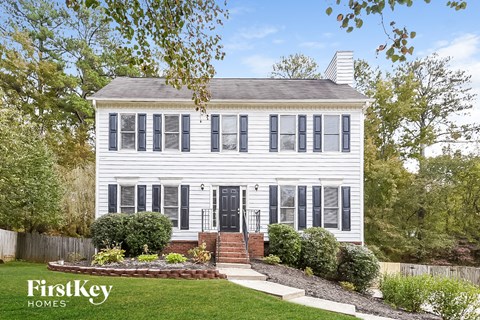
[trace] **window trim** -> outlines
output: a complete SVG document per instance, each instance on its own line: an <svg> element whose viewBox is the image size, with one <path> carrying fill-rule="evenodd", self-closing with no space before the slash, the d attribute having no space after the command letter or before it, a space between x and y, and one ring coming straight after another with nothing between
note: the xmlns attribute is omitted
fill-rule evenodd
<svg viewBox="0 0 480 320"><path fill-rule="evenodd" d="M297 152L298 150L298 115L286 114L279 114L278 117L278 152L288 152L286 153L293 152ZM294 123L294 133L292 134L282 134L282 117L286 117L284 116L290 116L294 118L293 125ZM292 150L288 150L282 149L281 143L281 139L282 135L285 135L294 136L294 149Z"/></svg>
<svg viewBox="0 0 480 320"><path fill-rule="evenodd" d="M342 115L340 114L322 114L322 129L323 129L321 134L322 136L322 146L321 150L322 152L331 153L341 153L342 151L342 124L341 119L342 121ZM338 138L338 150L325 150L326 145L325 141L325 137L328 135L329 136L333 136L333 134L326 134L326 127L325 125L327 116L336 116L338 120L338 130L337 134Z"/></svg>
<svg viewBox="0 0 480 320"><path fill-rule="evenodd" d="M180 152L181 150L182 139L181 137L182 133L181 124L181 114L171 113L173 114L164 114L166 113L162 114L163 118L162 125L162 136L163 150L161 151L168 152ZM166 130L166 117L168 117L169 116L177 116L178 118L178 132L168 132ZM178 148L176 149L167 148L166 141L166 137L171 134L175 134L176 133L178 136Z"/></svg>
<svg viewBox="0 0 480 320"><path fill-rule="evenodd" d="M341 186L337 185L322 185L321 202L321 213L322 221L321 226L326 229L333 230L341 230L341 193L340 195ZM335 209L335 207L326 207L325 204L325 196L326 194L325 189L327 188L333 188L337 190L337 227L326 227L325 224L325 209Z"/></svg>
<svg viewBox="0 0 480 320"><path fill-rule="evenodd" d="M282 208L293 208L294 211L293 216L293 228L298 231L297 227L298 223L297 218L298 218L296 213L298 209L298 187L297 185L287 184L278 184L278 193L277 197L278 202L277 223L280 224L287 224L281 222L281 212ZM294 191L294 207L282 207L281 204L281 188L284 187L293 187Z"/></svg>
<svg viewBox="0 0 480 320"><path fill-rule="evenodd" d="M240 119L239 114L219 114L219 152L234 153L239 153L240 151ZM236 119L236 125L237 129L235 134L236 136L236 148L235 150L231 150L225 149L224 151L223 144L223 118L224 116L228 116L235 117Z"/></svg>
<svg viewBox="0 0 480 320"><path fill-rule="evenodd" d="M138 136L138 132L137 134L138 126L138 113L130 113L126 112L128 113L119 113L118 129L120 140L119 138L119 143L120 147L118 149L121 151L126 151L128 152L137 151L138 141L137 142ZM135 127L133 131L123 131L122 128L122 116L123 116L126 115L134 116L135 123ZM122 137L123 133L133 133L134 135L134 144L133 148L123 148L123 141Z"/></svg>
<svg viewBox="0 0 480 320"><path fill-rule="evenodd" d="M125 183L121 184L116 184L118 185L117 196L118 201L117 202L117 212L120 213L125 213L127 212L122 212L122 196L121 191L123 187L133 187L134 189L134 193L133 191L134 197L134 202L133 207L134 211L131 213L126 213L128 214L132 214L137 212L137 207L138 201L137 196L137 184L132 184ZM130 208L130 206L127 207Z"/></svg>
<svg viewBox="0 0 480 320"><path fill-rule="evenodd" d="M175 230L180 230L181 222L181 189L180 191L181 185L175 184L162 184L161 187L161 196L162 194L161 203L161 211L166 217L170 219L165 213L165 205L164 207L165 201L165 187L176 187L177 189L177 219L177 227L173 226L173 222L172 225L172 229ZM167 207L170 208L174 208L172 207Z"/></svg>

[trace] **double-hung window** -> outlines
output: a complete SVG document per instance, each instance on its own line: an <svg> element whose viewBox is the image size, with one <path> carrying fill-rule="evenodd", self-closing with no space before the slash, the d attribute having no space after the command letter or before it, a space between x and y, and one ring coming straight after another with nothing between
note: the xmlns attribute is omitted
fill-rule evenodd
<svg viewBox="0 0 480 320"><path fill-rule="evenodd" d="M292 115L280 115L280 151L288 150L295 151L296 141L296 116Z"/></svg>
<svg viewBox="0 0 480 320"><path fill-rule="evenodd" d="M324 189L324 209L323 207L324 215L324 228L339 228L339 187L330 187L326 186Z"/></svg>
<svg viewBox="0 0 480 320"><path fill-rule="evenodd" d="M120 212L125 213L135 213L135 186L120 186Z"/></svg>
<svg viewBox="0 0 480 320"><path fill-rule="evenodd" d="M336 115L325 115L324 118L324 151L340 151L340 116Z"/></svg>
<svg viewBox="0 0 480 320"><path fill-rule="evenodd" d="M120 114L120 123L121 145L121 149L128 150L135 150L135 144L136 136L135 138L136 126L136 114Z"/></svg>
<svg viewBox="0 0 480 320"><path fill-rule="evenodd" d="M173 227L177 228L179 224L178 225L179 219L179 186L164 186L164 196L163 213L168 217L169 217L173 225Z"/></svg>
<svg viewBox="0 0 480 320"><path fill-rule="evenodd" d="M295 221L295 204L296 200L295 198L296 190L295 186L280 186L280 217L279 222L282 224L286 224L294 227Z"/></svg>
<svg viewBox="0 0 480 320"><path fill-rule="evenodd" d="M179 145L180 145L179 141L180 135L180 124L179 115L165 115L165 150L179 150Z"/></svg>
<svg viewBox="0 0 480 320"><path fill-rule="evenodd" d="M237 115L222 115L221 122L222 134L221 132L222 140L222 150L232 150L236 151L238 147L238 123L237 119L238 119Z"/></svg>

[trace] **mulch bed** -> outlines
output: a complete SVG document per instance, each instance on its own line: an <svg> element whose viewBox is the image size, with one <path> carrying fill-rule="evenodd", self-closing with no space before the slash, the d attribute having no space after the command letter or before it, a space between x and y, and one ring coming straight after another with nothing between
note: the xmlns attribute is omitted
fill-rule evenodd
<svg viewBox="0 0 480 320"><path fill-rule="evenodd" d="M251 261L252 268L261 273L267 275L267 281L269 281L305 290L306 295L337 302L351 304L355 305L358 312L370 314L397 319L413 320L420 319L441 319L433 314L415 314L391 308L380 299L346 290L336 283L314 276L308 277L300 270L281 265L268 265L259 260Z"/></svg>

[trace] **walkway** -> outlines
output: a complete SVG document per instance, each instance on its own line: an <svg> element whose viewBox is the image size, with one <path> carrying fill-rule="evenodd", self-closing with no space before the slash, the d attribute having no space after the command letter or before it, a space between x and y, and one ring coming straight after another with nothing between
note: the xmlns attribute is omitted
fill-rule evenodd
<svg viewBox="0 0 480 320"><path fill-rule="evenodd" d="M324 310L353 316L361 319L370 320L392 320L394 319L367 314L357 313L354 305L335 302L323 299L306 296L304 290L266 281L266 276L252 269L250 265L246 264L217 264L217 270L221 273L226 275L228 280L242 286L269 294L290 302Z"/></svg>

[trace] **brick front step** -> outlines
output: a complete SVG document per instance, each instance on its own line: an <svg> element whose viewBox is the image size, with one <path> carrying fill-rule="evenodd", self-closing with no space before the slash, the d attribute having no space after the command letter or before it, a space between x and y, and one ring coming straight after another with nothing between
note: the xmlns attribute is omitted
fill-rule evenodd
<svg viewBox="0 0 480 320"><path fill-rule="evenodd" d="M245 247L245 245L242 240L242 242L228 242L220 241L219 244L223 247L234 247L244 249Z"/></svg>
<svg viewBox="0 0 480 320"><path fill-rule="evenodd" d="M249 263L249 259L245 258L229 258L223 257L221 258L217 258L217 263L234 263L247 264Z"/></svg>
<svg viewBox="0 0 480 320"><path fill-rule="evenodd" d="M218 254L218 258L248 258L247 254L244 252L228 252L220 251Z"/></svg>

